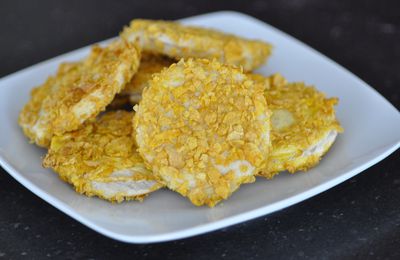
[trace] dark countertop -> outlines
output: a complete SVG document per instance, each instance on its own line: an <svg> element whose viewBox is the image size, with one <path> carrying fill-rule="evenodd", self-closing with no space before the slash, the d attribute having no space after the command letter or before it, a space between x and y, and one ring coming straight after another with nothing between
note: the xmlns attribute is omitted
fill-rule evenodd
<svg viewBox="0 0 400 260"><path fill-rule="evenodd" d="M133 245L121 243L102 236L70 218L37 197L0 169L0 258L20 258L39 259L56 257L61 258L152 258L179 259L192 257L237 259L276 258L400 258L400 152L397 151L386 159L355 177L313 198L278 212L204 235L172 242L144 245ZM136 17L174 19L219 10L237 10L254 16L288 33L323 53L348 69L372 86L399 109L400 105L400 1L320 1L316 0L278 1L179 1L52 1L0 1L0 77L55 56L115 35L131 19Z"/></svg>

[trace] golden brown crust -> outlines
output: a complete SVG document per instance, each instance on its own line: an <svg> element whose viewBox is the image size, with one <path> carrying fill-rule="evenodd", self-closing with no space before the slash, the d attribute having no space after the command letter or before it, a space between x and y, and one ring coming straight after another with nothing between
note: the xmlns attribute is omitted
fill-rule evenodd
<svg viewBox="0 0 400 260"><path fill-rule="evenodd" d="M271 53L271 45L261 41L255 40L251 40L220 32L215 30L192 26L185 26L175 22L137 19L131 22L130 26L125 28L120 36L130 41L139 43L143 50L159 54L163 54L175 59L186 58L199 58L216 59L221 62L237 66L242 66L244 70L250 71L255 69L263 64Z"/></svg>
<svg viewBox="0 0 400 260"><path fill-rule="evenodd" d="M120 109L124 109L128 106L138 104L141 99L141 95L144 88L148 86L148 83L151 79L153 74L160 72L164 68L168 67L176 61L165 56L160 55L156 55L149 53L144 52L142 55L139 68L135 75L132 78L125 86L121 93L115 96L113 102L106 108L111 110Z"/></svg>
<svg viewBox="0 0 400 260"><path fill-rule="evenodd" d="M269 88L270 85L275 84L281 84L281 82L278 82L284 80L283 77L266 77L260 74L248 73L246 73L247 77L248 77L252 80L256 81L260 84L263 84L265 88ZM129 97L129 100L132 105L135 105L139 103L142 98L142 92L133 93L132 91L132 93ZM140 72L136 73L139 74L139 73Z"/></svg>
<svg viewBox="0 0 400 260"><path fill-rule="evenodd" d="M154 73L159 73L162 69L170 66L175 60L168 58L164 56L147 53L143 53L137 73L134 75L130 82L128 82L120 94L125 95L141 95L143 89L147 86L149 81Z"/></svg>
<svg viewBox="0 0 400 260"><path fill-rule="evenodd" d="M138 150L147 164L164 182L170 189L174 190L187 197L196 205L204 205L213 206L221 200L228 197L243 183L253 182L255 173L264 165L269 149L269 115L263 95L263 85L257 84L247 78L239 69L213 61L202 59L193 60L189 59L172 65L160 73L155 75L143 93L143 98L139 105L134 108L138 111L134 120Z"/></svg>
<svg viewBox="0 0 400 260"><path fill-rule="evenodd" d="M291 173L302 170L306 170L316 165L332 144L337 133L344 131L336 119L334 107L338 103L338 98L326 98L324 94L318 91L313 87L307 86L303 83L287 83L285 79L278 74L266 78L263 81L266 86L265 95L268 105L272 112L271 123L272 128L271 133L272 149L267 166L263 171L259 174L270 179L279 172L287 170Z"/></svg>
<svg viewBox="0 0 400 260"><path fill-rule="evenodd" d="M136 151L136 146L133 137L133 133L132 122L133 112L119 111L114 111L103 114L98 120L92 119L83 124L81 129L67 133L62 136L53 136L49 150L43 161L44 167L52 168L63 180L72 184L77 192L90 196L97 196L112 201L120 202L124 200L135 199L141 199L149 193L160 188L162 185L157 182L153 174L146 168L142 159Z"/></svg>
<svg viewBox="0 0 400 260"><path fill-rule="evenodd" d="M61 64L56 75L49 77L44 84L32 90L31 99L25 106L20 114L19 123L28 137L39 146L47 147L50 143L51 137L55 134L60 134L77 129L85 120L93 118L106 107L121 90L137 70L140 59L140 52L134 45L123 41L116 41L103 48L98 46L94 46L89 56L84 61L73 63Z"/></svg>

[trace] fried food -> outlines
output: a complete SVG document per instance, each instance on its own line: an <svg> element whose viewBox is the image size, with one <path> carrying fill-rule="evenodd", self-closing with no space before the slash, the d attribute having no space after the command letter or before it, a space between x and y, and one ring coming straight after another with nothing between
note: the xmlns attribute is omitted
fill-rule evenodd
<svg viewBox="0 0 400 260"><path fill-rule="evenodd" d="M129 82L139 66L140 56L140 52L134 44L119 40L112 43L104 48L97 46L93 47L89 56L82 61L74 63L69 63L61 64L55 76L49 77L46 82L42 85L33 89L31 93L31 99L25 106L21 112L19 118L19 123L25 134L36 144L43 147L48 147L51 139L54 134L60 135L66 132L78 129L80 125L88 119L93 118L107 106L113 99L116 94L121 91L127 82Z"/></svg>
<svg viewBox="0 0 400 260"><path fill-rule="evenodd" d="M157 74L153 78L149 83L149 87L144 89L143 97L139 105L134 108L137 112L134 119L134 125L139 152L148 166L171 189L190 199L192 203L199 206L205 204L212 207L221 200L229 197L243 183L249 183L255 180L254 174L264 167L270 145L269 133L270 129L269 114L263 92L264 86L248 79L246 75L238 68L222 64L215 60L197 59L182 60Z"/></svg>
<svg viewBox="0 0 400 260"><path fill-rule="evenodd" d="M157 181L151 171L146 168L142 159L137 152L133 136L132 119L134 113L125 111L113 111L104 113L99 119L92 119L86 122L81 129L64 134L60 136L54 136L51 141L51 145L47 154L44 159L43 163L44 167L53 168L63 180L73 185L77 192L90 196L97 196L110 201L117 202L134 199L141 200L149 193L163 187Z"/></svg>
<svg viewBox="0 0 400 260"><path fill-rule="evenodd" d="M156 55L149 53L142 53L140 64L138 70L131 80L131 81L127 83L121 93L116 95L113 101L107 108L113 110L126 108L127 105L130 106L130 104L135 105L141 100L141 96L143 89L147 86L149 81L154 73L158 73L164 68L168 67L176 61L165 56L160 55Z"/></svg>
<svg viewBox="0 0 400 260"><path fill-rule="evenodd" d="M262 75L258 74L250 73L246 73L247 76L251 79L258 82L260 84L264 84L265 86L269 86L271 79ZM138 91L135 93L131 95L129 99L131 104L134 105L138 104L142 98L142 92L144 88L148 85L148 82L146 82L146 86L142 87L140 92ZM121 106L121 104L126 105L126 98L123 96L118 96L118 94L115 100L116 107ZM140 67L139 70L135 76L136 77L140 72ZM149 78L150 80L151 78L151 74ZM142 62L141 65L142 67Z"/></svg>
<svg viewBox="0 0 400 260"><path fill-rule="evenodd" d="M125 95L130 97L131 103L136 104L141 98L141 94L143 90L148 84L148 82L151 78L154 73L158 73L164 68L169 67L175 60L168 58L164 56L147 53L143 53L140 63L139 69L130 82L126 84L125 88L122 90L121 95Z"/></svg>
<svg viewBox="0 0 400 260"><path fill-rule="evenodd" d="M263 64L271 53L272 48L270 44L257 40L251 40L224 33L214 30L191 26L185 26L175 22L135 19L130 24L130 26L125 28L120 36L131 42L137 42L143 50L158 54L163 54L175 59L186 58L199 58L216 59L221 62L237 66L242 66L244 70L249 71L256 69Z"/></svg>
<svg viewBox="0 0 400 260"><path fill-rule="evenodd" d="M261 171L259 175L269 178L271 178L279 172L287 170L292 173L302 170L302 172L318 164L321 158L329 149L335 140L337 134L343 131L343 130L336 118L334 107L338 102L338 98L326 98L324 94L318 91L313 87L307 86L303 83L289 83L280 75L278 74L264 79L258 76L252 78L264 83L266 87L265 95L268 105L272 112L271 121L272 130L271 131L272 149L266 168Z"/></svg>

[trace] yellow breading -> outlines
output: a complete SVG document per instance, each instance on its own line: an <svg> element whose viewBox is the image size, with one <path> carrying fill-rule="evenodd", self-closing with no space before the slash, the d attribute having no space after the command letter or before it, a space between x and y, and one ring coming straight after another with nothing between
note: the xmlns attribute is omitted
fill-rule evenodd
<svg viewBox="0 0 400 260"><path fill-rule="evenodd" d="M338 103L338 98L326 98L324 94L318 91L313 87L307 86L303 83L288 83L281 75L277 74L267 78L258 77L259 82L263 82L266 86L265 95L268 105L272 113L271 120L271 124L272 128L271 132L272 150L268 162L267 167L261 171L260 175L271 178L279 172L287 170L292 173L302 170L306 170L316 165L334 142L336 134L343 131L335 116L334 106Z"/></svg>
<svg viewBox="0 0 400 260"><path fill-rule="evenodd" d="M263 76L264 75L250 73L246 73L247 76L251 79L255 81L258 81L259 84L264 84L266 87L269 86L272 77L271 78ZM135 105L139 103L142 98L142 92L144 88L143 88L141 92L138 92L130 96L129 100L132 105ZM121 105L126 105L127 101L125 97L123 96L117 96L115 99L112 104L115 103L115 107L121 107ZM139 75L139 70L138 72L135 76L135 78L138 73Z"/></svg>
<svg viewBox="0 0 400 260"><path fill-rule="evenodd" d="M48 153L45 157L43 163L44 167L49 167L54 169L64 181L71 183L77 192L90 196L97 196L115 202L120 202L124 200L136 199L141 200L149 193L158 189L162 186L145 166L142 159L137 152L133 136L132 120L133 112L121 111L107 112L98 119L92 119L87 121L81 129L58 136L53 136Z"/></svg>
<svg viewBox="0 0 400 260"><path fill-rule="evenodd" d="M249 183L255 180L254 174L264 167L270 146L269 133L270 129L269 120L269 114L263 92L264 86L248 79L240 69L214 61L203 59L180 61L159 73L154 75L149 83L149 87L144 89L143 97L139 105L135 106L136 114L134 120L138 150L147 164L163 181L170 189L174 190L187 197L197 206L205 204L212 207L221 200L227 198L243 183Z"/></svg>
<svg viewBox="0 0 400 260"><path fill-rule="evenodd" d="M54 134L62 134L68 131L76 130L85 120L93 118L109 104L113 99L116 93L120 92L127 82L129 82L139 66L140 58L140 52L135 45L120 40L112 43L104 48L97 46L93 47L89 56L81 62L61 64L55 76L50 76L44 84L32 90L31 95L31 99L25 106L21 112L19 118L19 123L28 137L39 146L48 147L51 139Z"/></svg>
<svg viewBox="0 0 400 260"><path fill-rule="evenodd" d="M137 72L129 83L128 82L122 91L120 95L128 95L133 97L135 96L140 96L143 90L148 84L148 81L152 78L152 74L160 72L163 68L168 67L175 62L175 60L168 58L164 56L147 53L143 53L141 59L139 68Z"/></svg>
<svg viewBox="0 0 400 260"><path fill-rule="evenodd" d="M253 70L262 65L270 54L272 48L270 44L257 40L252 40L239 37L210 29L191 26L185 26L175 22L136 19L131 22L129 27L125 28L120 36L131 42L138 42L144 51L148 51L158 54L163 54L175 59L186 58L199 58L216 59L221 62L237 66L242 66L244 70L249 71Z"/></svg>
<svg viewBox="0 0 400 260"><path fill-rule="evenodd" d="M131 104L133 105L139 103L143 89L147 86L149 81L154 73L160 72L163 68L168 67L175 62L174 60L160 55L156 55L149 53L142 53L140 64L138 70L131 80L131 81L127 83L121 93L116 95L112 103L108 105L107 109L111 109L111 110L124 108L127 105Z"/></svg>

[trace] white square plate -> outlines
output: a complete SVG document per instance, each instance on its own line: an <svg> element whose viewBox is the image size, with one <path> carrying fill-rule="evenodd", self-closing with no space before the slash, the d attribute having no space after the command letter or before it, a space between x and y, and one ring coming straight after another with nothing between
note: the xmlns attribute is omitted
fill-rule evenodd
<svg viewBox="0 0 400 260"><path fill-rule="evenodd" d="M249 38L259 38L271 43L275 46L273 54L267 65L263 66L258 72L268 75L278 71L291 81L304 81L308 84L312 84L330 96L339 97L340 102L337 108L337 115L345 130L339 137L331 150L317 167L308 172L294 175L282 174L270 181L260 178L254 184L244 185L228 200L211 209L206 207L195 207L186 199L168 190L161 190L150 195L143 203L133 202L118 204L112 204L96 198L89 198L76 194L71 187L60 180L52 171L41 168L41 157L46 151L28 143L17 123L18 113L29 98L29 92L32 87L41 83L51 74L55 72L59 62L81 59L89 52L89 46L41 63L8 76L0 80L0 130L0 163L14 178L34 193L55 207L98 232L115 239L133 243L145 243L171 240L192 236L238 223L287 207L324 191L346 180L383 159L398 148L400 143L400 113L385 99L365 83L342 67L316 51L265 23L243 14L232 12L219 12L188 18L181 21L190 24L211 27Z"/></svg>

